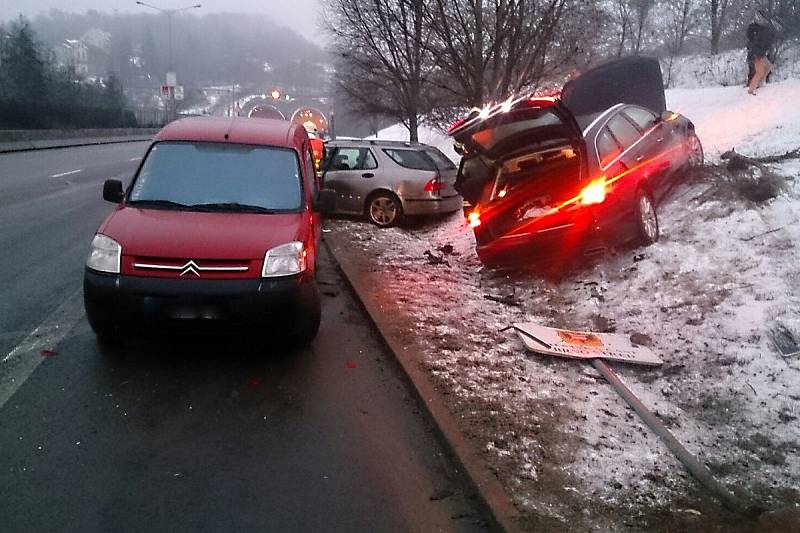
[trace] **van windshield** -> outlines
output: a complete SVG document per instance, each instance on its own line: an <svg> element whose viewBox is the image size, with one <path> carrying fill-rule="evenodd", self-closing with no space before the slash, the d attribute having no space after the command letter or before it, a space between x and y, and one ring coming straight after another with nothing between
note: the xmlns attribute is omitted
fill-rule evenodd
<svg viewBox="0 0 800 533"><path fill-rule="evenodd" d="M128 200L129 204L156 208L210 211L233 211L276 212L297 211L302 205L301 171L295 151L284 148L238 144L203 142L160 142L151 149L135 181Z"/></svg>

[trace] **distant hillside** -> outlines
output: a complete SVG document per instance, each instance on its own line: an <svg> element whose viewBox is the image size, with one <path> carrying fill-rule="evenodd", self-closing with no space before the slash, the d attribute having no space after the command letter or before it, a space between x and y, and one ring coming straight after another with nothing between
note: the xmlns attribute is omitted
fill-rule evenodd
<svg viewBox="0 0 800 533"><path fill-rule="evenodd" d="M326 55L319 46L308 41L291 29L276 23L266 15L216 14L180 14L173 18L172 64L182 83L190 84L224 82L251 83L287 83L303 86L313 86L322 82L321 75L314 67L326 61ZM169 44L166 17L155 13L102 13L91 10L82 15L54 10L32 19L32 27L44 45L53 46L67 39L84 39L90 41L90 61L97 72L114 70L127 85L140 84L148 80L159 84L169 66ZM103 40L103 33L110 38Z"/></svg>

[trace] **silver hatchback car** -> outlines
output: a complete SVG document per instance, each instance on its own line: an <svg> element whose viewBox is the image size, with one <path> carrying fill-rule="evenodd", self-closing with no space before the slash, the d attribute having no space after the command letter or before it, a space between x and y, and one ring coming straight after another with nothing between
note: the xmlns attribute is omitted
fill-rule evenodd
<svg viewBox="0 0 800 533"><path fill-rule="evenodd" d="M322 179L324 186L335 191L337 198L335 213L365 215L375 224L382 227L394 226L405 216L441 214L462 210L463 200L454 187L458 168L437 148L420 143L374 140L336 140L326 143L326 157L322 165Z"/></svg>

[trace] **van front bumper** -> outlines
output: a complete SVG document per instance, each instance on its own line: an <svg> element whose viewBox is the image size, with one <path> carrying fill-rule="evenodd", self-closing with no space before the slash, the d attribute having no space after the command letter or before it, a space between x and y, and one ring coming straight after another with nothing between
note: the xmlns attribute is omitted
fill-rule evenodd
<svg viewBox="0 0 800 533"><path fill-rule="evenodd" d="M272 279L234 280L194 280L128 276L101 273L87 268L84 277L84 302L88 320L95 330L114 328L124 329L141 327L172 329L200 329L243 330L267 327L276 331L292 333L301 330L305 320L319 309L319 293L313 275L303 274Z"/></svg>

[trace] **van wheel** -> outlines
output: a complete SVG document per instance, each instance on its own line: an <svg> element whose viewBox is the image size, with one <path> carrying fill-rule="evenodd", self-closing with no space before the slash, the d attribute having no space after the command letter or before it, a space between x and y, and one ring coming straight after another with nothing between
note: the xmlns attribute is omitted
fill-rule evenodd
<svg viewBox="0 0 800 533"><path fill-rule="evenodd" d="M380 192L373 195L368 199L366 207L366 214L372 223L380 227L391 227L397 224L403 216L402 205L399 200L394 194L386 192Z"/></svg>
<svg viewBox="0 0 800 533"><path fill-rule="evenodd" d="M642 189L638 189L636 197L636 207L635 211L637 220L638 236L638 243L645 246L650 245L658 241L659 235L659 226L658 219L654 203L649 193Z"/></svg>
<svg viewBox="0 0 800 533"><path fill-rule="evenodd" d="M292 334L288 340L292 345L304 347L310 344L317 336L321 320L321 307L320 296L318 288L315 283L313 290L313 296L305 315L302 319L302 325L298 331Z"/></svg>

